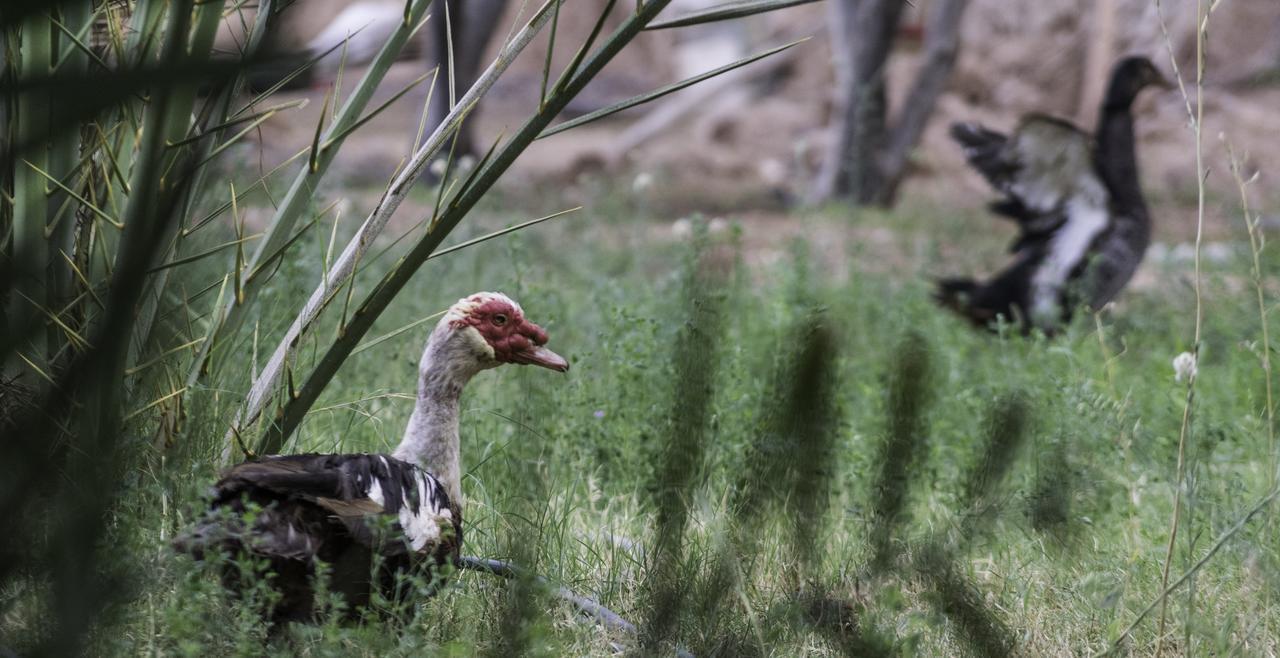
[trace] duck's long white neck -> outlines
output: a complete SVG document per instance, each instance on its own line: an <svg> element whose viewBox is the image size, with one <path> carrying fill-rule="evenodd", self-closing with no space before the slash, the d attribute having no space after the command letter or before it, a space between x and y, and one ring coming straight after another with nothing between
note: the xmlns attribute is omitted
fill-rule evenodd
<svg viewBox="0 0 1280 658"><path fill-rule="evenodd" d="M467 329L456 330L443 321L433 332L428 342L421 361L416 405L406 428L403 439L393 454L394 458L416 464L441 481L453 505L462 505L459 433L459 403L461 391L474 375L482 369L473 355L470 337L462 335Z"/></svg>

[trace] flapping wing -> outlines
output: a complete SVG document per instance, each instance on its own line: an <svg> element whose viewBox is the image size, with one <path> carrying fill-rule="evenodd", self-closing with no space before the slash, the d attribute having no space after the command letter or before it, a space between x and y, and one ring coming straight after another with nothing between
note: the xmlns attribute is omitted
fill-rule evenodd
<svg viewBox="0 0 1280 658"><path fill-rule="evenodd" d="M961 123L952 126L951 135L963 146L968 162L1007 198L991 205L992 212L1013 218L1022 230L1012 250L1048 243L1053 236L1067 229L1073 215L1086 214L1091 225L1094 213L1107 211L1108 192L1094 169L1092 139L1070 123L1042 115L1031 115L1023 120L1013 134L1008 137L974 124Z"/></svg>
<svg viewBox="0 0 1280 658"><path fill-rule="evenodd" d="M1027 211L1038 216L1062 212L1070 199L1082 194L1091 194L1095 188L1105 198L1105 189L1094 168L1092 143L1090 137L1069 123L1046 116L1034 115L1024 119L1005 148L1005 158L1018 164L1002 191L1022 204Z"/></svg>
<svg viewBox="0 0 1280 658"><path fill-rule="evenodd" d="M951 125L950 135L961 146L968 163L986 179L997 190L1004 191L1010 179L1017 170L1018 163L1010 158L1005 148L1008 142L1007 135L990 130L979 124L970 122L958 122Z"/></svg>

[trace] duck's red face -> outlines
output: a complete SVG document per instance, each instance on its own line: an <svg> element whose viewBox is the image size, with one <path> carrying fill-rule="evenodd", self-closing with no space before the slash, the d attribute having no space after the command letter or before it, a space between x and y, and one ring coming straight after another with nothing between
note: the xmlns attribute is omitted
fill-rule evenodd
<svg viewBox="0 0 1280 658"><path fill-rule="evenodd" d="M479 293L464 300L470 308L456 321L454 325L473 327L493 351L494 359L500 363L535 365L561 372L569 370L569 364L564 358L544 346L548 341L548 335L542 328L526 319L519 305L500 293Z"/></svg>

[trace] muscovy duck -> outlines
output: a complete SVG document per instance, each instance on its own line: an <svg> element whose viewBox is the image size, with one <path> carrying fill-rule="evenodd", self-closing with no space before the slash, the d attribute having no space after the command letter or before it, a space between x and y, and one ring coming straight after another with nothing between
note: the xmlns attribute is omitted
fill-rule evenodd
<svg viewBox="0 0 1280 658"><path fill-rule="evenodd" d="M951 135L961 145L968 161L1004 198L990 205L993 213L1015 220L1021 232L1009 250L1016 255L1012 264L985 283L964 277L939 280L935 299L980 326L992 327L1001 317L1029 332L1034 326L1051 335L1069 321L1075 308L1082 305L1096 310L1114 298L1133 276L1149 243L1151 221L1139 184L1131 104L1147 85L1171 86L1147 57L1128 57L1115 65L1100 113L1096 134L1091 136L1069 122L1039 114L1027 115L1009 137L974 123L956 123L951 128Z"/></svg>
<svg viewBox="0 0 1280 658"><path fill-rule="evenodd" d="M271 622L308 621L313 617L316 567L321 561L329 567L329 588L343 596L351 613L366 605L377 587L391 599L404 594L396 591L396 574L416 572L432 578L439 567L457 561L462 540L461 475L459 448L459 400L462 389L478 372L508 363L535 365L561 372L568 371L568 361L545 347L547 332L526 319L520 305L500 293L476 293L453 304L431 333L421 361L416 405L399 446L390 454L302 454L254 458L230 468L215 485L211 505L196 526L174 541L175 548L200 560L211 551L265 559L280 597L270 612ZM224 570L224 584L235 592L242 584L237 567L229 564Z"/></svg>

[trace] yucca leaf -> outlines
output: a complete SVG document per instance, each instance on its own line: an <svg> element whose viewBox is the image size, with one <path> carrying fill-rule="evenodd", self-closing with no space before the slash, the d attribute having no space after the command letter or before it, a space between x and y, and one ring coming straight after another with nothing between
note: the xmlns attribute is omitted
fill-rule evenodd
<svg viewBox="0 0 1280 658"><path fill-rule="evenodd" d="M197 345L205 339L201 337L186 342L163 351L151 359L146 362L130 368L125 371L125 374L132 376L149 368L162 361L169 356L175 353Z"/></svg>
<svg viewBox="0 0 1280 658"><path fill-rule="evenodd" d="M520 230L581 210L583 206L579 206L567 209L492 232L437 251L428 256L427 260L437 258Z"/></svg>
<svg viewBox="0 0 1280 658"><path fill-rule="evenodd" d="M20 291L15 291L18 296L22 298L33 308L48 319L52 324L62 330L65 335L73 346L78 349L88 348L90 346L88 341L78 332L69 326L55 313L45 306L27 296Z"/></svg>
<svg viewBox="0 0 1280 658"><path fill-rule="evenodd" d="M689 26L739 18L819 1L820 0L743 0L714 6L665 21L660 21L647 26L645 30L656 30Z"/></svg>
<svg viewBox="0 0 1280 658"><path fill-rule="evenodd" d="M63 63L73 61L72 54L78 52L85 57L91 59L99 66L106 69L111 67L101 57L85 44L83 40L88 34L92 28L92 19L76 20L82 17L78 15L70 19L81 25L78 33L69 28L60 21L50 18L51 22L60 32L62 37L70 41L72 45L65 54L61 56L54 68L56 70L60 69ZM87 6L82 2L77 2L73 6L81 10L87 10ZM104 7L94 14L94 19L106 8Z"/></svg>
<svg viewBox="0 0 1280 658"><path fill-rule="evenodd" d="M309 149L303 149L288 158L259 178L240 192L236 200L242 199L258 188L266 189L268 180L279 171L307 153ZM184 230L185 234L189 235L199 230L213 220L220 216L231 208L232 202L228 200L212 210L192 225Z"/></svg>
<svg viewBox="0 0 1280 658"><path fill-rule="evenodd" d="M163 263L148 270L148 273L153 273L168 269L185 265L199 261L233 247L238 247L255 240L261 238L261 234L254 234L232 240L207 249L198 253Z"/></svg>
<svg viewBox="0 0 1280 658"><path fill-rule="evenodd" d="M121 188L126 193L129 191L128 182L113 149L109 147L110 141L102 128L100 122L94 121L93 125L99 137L99 146L95 149L106 156L107 162L111 165L110 174L117 181ZM117 133L122 124L116 124Z"/></svg>
<svg viewBox="0 0 1280 658"><path fill-rule="evenodd" d="M439 311L401 327L364 343L353 350L352 356L372 348L384 342L426 323L443 316L446 311Z"/></svg>
<svg viewBox="0 0 1280 658"><path fill-rule="evenodd" d="M275 105L253 114L235 117L206 128L197 134L167 144L170 148L186 145L216 134L228 128L247 122L253 122L254 127L262 121L283 110L303 108L309 103L309 99L299 99Z"/></svg>
<svg viewBox="0 0 1280 658"><path fill-rule="evenodd" d="M340 142L378 115L427 78L435 75L434 71L422 75L412 81L385 101L372 111L359 119L347 128L336 134L326 136L324 142L321 146L321 150L327 149Z"/></svg>
<svg viewBox="0 0 1280 658"><path fill-rule="evenodd" d="M562 73L552 89L559 90L575 75L584 58L591 50L617 0L608 0L587 38L577 51L569 64Z"/></svg>
<svg viewBox="0 0 1280 658"><path fill-rule="evenodd" d="M92 298L100 309L106 307L94 289L95 287L88 279L72 257L63 251L62 256L71 272L75 275L88 295Z"/></svg>
<svg viewBox="0 0 1280 658"><path fill-rule="evenodd" d="M19 350L13 353L34 373L51 385L56 385L56 383L44 369L27 357L23 352Z"/></svg>
<svg viewBox="0 0 1280 658"><path fill-rule="evenodd" d="M345 40L305 61L287 74L262 91L257 93L238 110L232 113L230 117L235 118L251 110L266 99L277 93L303 73L310 69L319 61L347 43Z"/></svg>
<svg viewBox="0 0 1280 658"><path fill-rule="evenodd" d="M45 193L49 154L47 148L51 138L50 108L53 100L45 90L33 90L18 96L16 111L16 148L23 144L33 146L28 159L30 167L15 167L13 182L14 194L12 240L10 257L18 266L12 290L18 295L30 300L47 301L50 289L43 274L53 252L46 237L46 224L49 213L49 200ZM32 14L24 21L19 39L19 74L25 78L44 75L53 64L51 19L46 15ZM24 359L37 372L43 373L47 366L47 361L56 344L56 334L52 330L45 332L37 331L30 334L21 351L27 355ZM14 319L23 317L30 311L15 297L11 297L7 316ZM7 330L18 336L17 324ZM14 375L23 371L19 368L10 368Z"/></svg>
<svg viewBox="0 0 1280 658"><path fill-rule="evenodd" d="M324 138L325 148L314 153L306 168L299 171L285 196L279 204L264 233L264 237L246 262L246 278L241 282L243 301L231 300L213 316L210 339L201 345L201 350L186 379L190 386L213 371L203 363L226 336L234 335L242 324L244 314L256 301L260 280L255 280L258 273L264 271L268 255L283 253L282 247L293 238L296 225L309 206L343 138L330 139ZM411 37L424 21L431 0L414 0L405 24L389 37L331 123L327 134L336 137L357 121L387 72Z"/></svg>
<svg viewBox="0 0 1280 658"><path fill-rule="evenodd" d="M481 158L481 159L474 164L471 170L458 188L458 192L454 199L463 194L469 189L476 179L479 174L491 159L498 146L502 141L503 135L500 133L491 146ZM432 219L438 218L439 209L438 204Z"/></svg>
<svg viewBox="0 0 1280 658"><path fill-rule="evenodd" d="M550 76L550 72L553 58L558 27L558 21L560 10L560 5L558 2L555 6L550 29L548 46L544 63L540 95L539 100L540 106L545 103L548 89L547 87Z"/></svg>
<svg viewBox="0 0 1280 658"><path fill-rule="evenodd" d="M552 127L543 132L537 139L541 139L603 118L624 110L644 104L688 87L697 83L717 76L786 50L808 40L804 38L736 61L709 71L663 87L651 92L633 97Z"/></svg>
<svg viewBox="0 0 1280 658"><path fill-rule="evenodd" d="M278 261L282 259L284 253L314 226L318 223L319 219L339 202L335 201L318 213L274 252L263 258L256 268L248 271L245 277L246 283L255 282L259 276Z"/></svg>
<svg viewBox="0 0 1280 658"><path fill-rule="evenodd" d="M331 86L326 92L319 117L318 116L316 127L310 149L310 153L308 161L308 168L310 172L314 174L318 171L318 160L320 153L320 141L323 133L323 129L334 94L334 88Z"/></svg>
<svg viewBox="0 0 1280 658"><path fill-rule="evenodd" d="M164 146L159 156L161 160L159 172L161 192L182 170L184 190L177 200L178 221L168 221L160 225L161 259L167 260L181 255L183 239L182 226L195 202L195 195L203 186L202 165L207 161L209 152L216 150L212 138L196 146L167 147L198 131L197 126L225 119L238 75L234 75L219 84L199 112L201 119L193 124L192 117L196 104L199 80L190 80L176 83L168 92L167 103L162 106L147 105L148 118L160 114L160 137ZM166 38L178 42L177 61L204 62L210 59L218 25L222 17L223 0L210 0L196 3L192 12L190 29L172 33ZM155 271L149 269L144 272L141 295L142 303L134 317L133 334L126 357L125 368L137 363L150 342L151 334L168 281L170 269L162 268ZM127 204L151 202L131 196ZM126 387L132 387L133 379L125 379ZM180 6L172 6L170 11L181 11Z"/></svg>
<svg viewBox="0 0 1280 658"><path fill-rule="evenodd" d="M121 422L127 422L139 415L169 400L182 395L186 390L186 386L172 391L136 410L125 415Z"/></svg>
<svg viewBox="0 0 1280 658"><path fill-rule="evenodd" d="M22 160L26 165L79 203L85 208L117 228L123 228L123 223L114 218L104 211L78 194L58 180L28 160Z"/></svg>
<svg viewBox="0 0 1280 658"><path fill-rule="evenodd" d="M442 202L453 185L452 174L455 162L455 156L458 143L461 140L453 139L450 143L450 147L435 198L432 214L432 222L429 226L434 225L435 220L439 215ZM456 130L461 131L465 122L466 114L464 114Z"/></svg>

